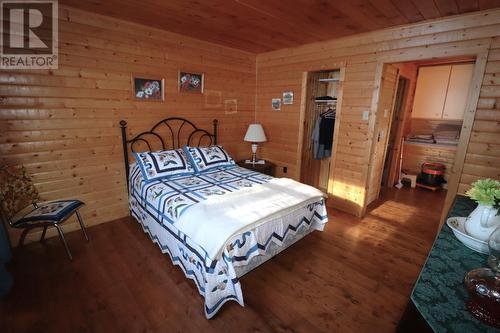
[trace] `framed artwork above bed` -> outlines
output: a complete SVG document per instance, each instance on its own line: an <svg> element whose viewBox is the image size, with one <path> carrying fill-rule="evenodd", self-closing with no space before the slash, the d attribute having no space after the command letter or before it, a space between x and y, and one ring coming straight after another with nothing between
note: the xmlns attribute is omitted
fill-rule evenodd
<svg viewBox="0 0 500 333"><path fill-rule="evenodd" d="M146 75L134 75L132 78L134 98L137 100L152 101L164 101L164 78L152 78Z"/></svg>
<svg viewBox="0 0 500 333"><path fill-rule="evenodd" d="M204 90L204 73L193 73L189 72L179 71L179 92L185 92L203 94Z"/></svg>

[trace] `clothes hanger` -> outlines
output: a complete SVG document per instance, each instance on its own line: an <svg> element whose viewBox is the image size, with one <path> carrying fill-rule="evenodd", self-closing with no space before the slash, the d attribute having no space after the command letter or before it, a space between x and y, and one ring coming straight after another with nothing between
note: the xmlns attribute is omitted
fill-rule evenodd
<svg viewBox="0 0 500 333"><path fill-rule="evenodd" d="M336 110L335 110L330 107L327 110L320 114L321 117L327 117L325 118L335 119L336 114Z"/></svg>

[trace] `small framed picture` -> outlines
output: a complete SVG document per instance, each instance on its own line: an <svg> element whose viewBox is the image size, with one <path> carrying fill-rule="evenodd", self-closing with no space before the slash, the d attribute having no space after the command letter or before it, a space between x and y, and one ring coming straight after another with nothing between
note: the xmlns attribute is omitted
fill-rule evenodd
<svg viewBox="0 0 500 333"><path fill-rule="evenodd" d="M136 100L153 101L164 101L164 78L147 78L144 76L133 76L133 87L134 97Z"/></svg>
<svg viewBox="0 0 500 333"><path fill-rule="evenodd" d="M275 111L280 111L281 109L281 99L279 98L273 98L272 101L272 109Z"/></svg>
<svg viewBox="0 0 500 333"><path fill-rule="evenodd" d="M294 95L293 91L287 91L283 93L283 104L286 105L292 105L293 103L293 99Z"/></svg>
<svg viewBox="0 0 500 333"><path fill-rule="evenodd" d="M180 71L179 74L179 92L183 92L196 93L202 94L204 91L204 73L192 73Z"/></svg>

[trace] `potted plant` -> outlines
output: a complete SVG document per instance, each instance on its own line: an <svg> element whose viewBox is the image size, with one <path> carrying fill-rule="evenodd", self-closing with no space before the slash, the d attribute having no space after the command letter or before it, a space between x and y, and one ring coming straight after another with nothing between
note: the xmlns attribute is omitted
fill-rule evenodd
<svg viewBox="0 0 500 333"><path fill-rule="evenodd" d="M500 181L491 179L482 179L473 183L471 188L466 193L467 196L478 203L477 208L470 214L465 223L465 229L469 235L479 240L487 241L494 229L500 225L499 204L500 206Z"/></svg>

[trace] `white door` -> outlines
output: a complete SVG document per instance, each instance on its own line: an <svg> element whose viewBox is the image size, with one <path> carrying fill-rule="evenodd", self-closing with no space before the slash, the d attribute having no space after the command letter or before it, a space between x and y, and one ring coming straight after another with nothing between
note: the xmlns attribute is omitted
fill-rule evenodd
<svg viewBox="0 0 500 333"><path fill-rule="evenodd" d="M458 65L453 65L451 71L447 94L443 112L443 119L462 120L464 115L465 108L467 101L469 89L471 83L473 71L473 64L462 64Z"/></svg>
<svg viewBox="0 0 500 333"><path fill-rule="evenodd" d="M437 119L441 119L442 117L443 111L451 69L450 64L445 66L432 66L419 68L417 83L412 114L412 118Z"/></svg>

